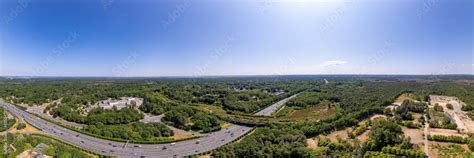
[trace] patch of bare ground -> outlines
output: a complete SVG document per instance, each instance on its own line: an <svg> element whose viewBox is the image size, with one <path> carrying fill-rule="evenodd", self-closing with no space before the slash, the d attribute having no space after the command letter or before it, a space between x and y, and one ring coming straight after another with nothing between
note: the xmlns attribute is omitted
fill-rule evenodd
<svg viewBox="0 0 474 158"><path fill-rule="evenodd" d="M350 127L342 130L335 131L327 135L323 136L323 137L327 138L333 142L337 142L337 138L340 138L344 140L350 140L353 142L347 133L352 131L352 128ZM357 139L361 142L365 142L369 137L370 130L370 126L369 129L360 135L355 137ZM371 117L370 116L370 120L386 119L388 117L385 115L375 115ZM359 126L360 126L368 121L369 120L367 120L359 122ZM318 139L313 139L313 141L317 140Z"/></svg>
<svg viewBox="0 0 474 158"><path fill-rule="evenodd" d="M345 128L347 129L332 132L329 135L321 136L320 137L329 139L332 142L338 142L338 138L341 138L342 140L346 140L352 143L356 143L355 142L354 140L356 139L360 142L364 142L369 138L369 134L370 130L365 131L364 133L356 137L355 139L351 139L348 135L347 132L351 130L351 128ZM315 138L307 139L307 146L310 148L316 148L318 145L318 137Z"/></svg>
<svg viewBox="0 0 474 158"><path fill-rule="evenodd" d="M430 158L444 158L447 156L441 156L442 154L440 150L440 148L446 147L452 145L453 145L453 143L449 143L439 142L429 141L430 146L429 147L429 152ZM469 151L469 149L467 145L455 144L461 146L465 151ZM463 158L463 156L461 155L452 155L452 157L459 158Z"/></svg>
<svg viewBox="0 0 474 158"><path fill-rule="evenodd" d="M411 142L414 144L421 145L424 143L423 130L421 129L411 129L406 127L402 127L402 130L405 136L405 137L409 137L411 138Z"/></svg>
<svg viewBox="0 0 474 158"><path fill-rule="evenodd" d="M14 133L12 134L21 133L41 133L42 131L34 127L28 123L24 123L26 124L26 127L24 129L18 130L16 128L17 123L14 127L16 127L11 129L10 129L9 133ZM19 122L18 120L17 122Z"/></svg>
<svg viewBox="0 0 474 158"><path fill-rule="evenodd" d="M369 119L373 121L374 120L382 119L386 119L387 117L388 116L378 114L373 116Z"/></svg>
<svg viewBox="0 0 474 158"><path fill-rule="evenodd" d="M432 107L436 104L442 106L445 112L450 118L451 120L457 124L458 128L459 129L464 133L474 133L474 121L470 118L468 117L466 112L462 111L462 106L466 104L460 100L456 97L446 96L442 96L430 95L431 105ZM447 104L451 104L453 107L453 109L449 109L447 108Z"/></svg>
<svg viewBox="0 0 474 158"><path fill-rule="evenodd" d="M352 129L350 128L346 128L346 129L333 132L326 136L329 139L333 142L338 142L337 138L339 137L343 139L344 140L348 140L350 139L347 133L347 131L349 131Z"/></svg>
<svg viewBox="0 0 474 158"><path fill-rule="evenodd" d="M15 104L21 107L27 108L31 107L29 105L24 103L19 103L21 104Z"/></svg>
<svg viewBox="0 0 474 158"><path fill-rule="evenodd" d="M15 157L16 158L31 158L35 155L32 154L32 150L30 149L28 150L26 150Z"/></svg>
<svg viewBox="0 0 474 158"><path fill-rule="evenodd" d="M423 120L423 115L419 113L415 113L413 114L414 122L415 123L420 123L421 124L420 120Z"/></svg>
<svg viewBox="0 0 474 158"><path fill-rule="evenodd" d="M290 114L286 116L280 117L278 118L283 120L288 119L293 120L306 121L310 120L313 121L317 121L324 118L328 118L335 115L337 111L337 109L333 107L329 108L327 106L319 105L317 106L316 106L300 110L296 110L294 111Z"/></svg>
<svg viewBox="0 0 474 158"><path fill-rule="evenodd" d="M452 136L460 136L462 137L467 136L467 135L459 133L457 130L444 129L430 128L429 133L431 135L435 135Z"/></svg>
<svg viewBox="0 0 474 158"><path fill-rule="evenodd" d="M61 123L61 124L73 127L80 129L84 127L84 125L73 122L68 121L63 119L59 117L54 118L54 117L47 112L48 113L44 113L44 109L51 104L49 103L45 103L45 104L38 106L34 106L27 108L27 110L25 111L39 115L47 119L55 121Z"/></svg>
<svg viewBox="0 0 474 158"><path fill-rule="evenodd" d="M314 139L307 139L306 143L307 143L308 148L311 148L312 149L317 147L317 141Z"/></svg>
<svg viewBox="0 0 474 158"><path fill-rule="evenodd" d="M396 102L392 103L399 106L406 100L416 100L412 98L414 98L414 94L409 93L405 93L401 95L394 101Z"/></svg>
<svg viewBox="0 0 474 158"><path fill-rule="evenodd" d="M197 157L200 158L211 158L211 155L209 154L205 155L204 155Z"/></svg>
<svg viewBox="0 0 474 158"><path fill-rule="evenodd" d="M360 142L364 142L369 138L369 134L370 130L365 131L362 135L356 137Z"/></svg>
<svg viewBox="0 0 474 158"><path fill-rule="evenodd" d="M173 137L175 140L179 140L186 139L194 137L194 136L187 134L176 132L175 133Z"/></svg>

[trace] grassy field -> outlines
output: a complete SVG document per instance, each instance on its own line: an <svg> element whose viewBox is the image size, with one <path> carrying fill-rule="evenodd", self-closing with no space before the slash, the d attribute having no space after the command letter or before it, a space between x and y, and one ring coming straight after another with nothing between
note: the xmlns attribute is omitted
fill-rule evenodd
<svg viewBox="0 0 474 158"><path fill-rule="evenodd" d="M288 109L283 109L278 113L286 113L286 115L277 118L280 119L286 119L299 121L303 121L307 120L316 121L321 119L330 117L335 115L337 111L337 109L333 107L334 108L327 108L327 106L318 106L320 105L304 109L293 109L290 107L286 108Z"/></svg>
<svg viewBox="0 0 474 158"><path fill-rule="evenodd" d="M410 100L412 101L416 100L416 95L415 95L411 93L405 93L401 95L395 100L395 102L393 103L397 104L401 104L404 103L402 102L406 100Z"/></svg>
<svg viewBox="0 0 474 158"><path fill-rule="evenodd" d="M449 143L430 142L430 143L432 146L430 152L430 156L436 158L450 158L455 157L470 158L474 158L473 154L474 154L473 152L469 151L469 149L465 146L467 145L461 145Z"/></svg>

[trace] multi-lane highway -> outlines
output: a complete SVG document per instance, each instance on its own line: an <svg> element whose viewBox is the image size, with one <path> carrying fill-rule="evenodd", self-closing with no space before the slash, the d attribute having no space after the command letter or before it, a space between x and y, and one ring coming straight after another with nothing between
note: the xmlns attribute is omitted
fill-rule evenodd
<svg viewBox="0 0 474 158"><path fill-rule="evenodd" d="M130 144L110 141L85 135L62 127L37 117L27 112L23 111L12 105L1 100L0 99L0 104L18 118L23 119L44 132L46 134L61 140L75 145L82 148L102 154L123 157L179 157L192 155L206 152L217 148L231 142L250 131L253 127L249 127L240 125L233 125L222 130L215 132L209 134L205 137L193 140L186 141L167 144L158 144L150 145ZM294 95L270 106L257 113L257 115L270 115L280 107L297 95Z"/></svg>
<svg viewBox="0 0 474 158"><path fill-rule="evenodd" d="M298 95L299 94L294 94L296 95L291 96L280 101L272 105L271 105L264 109L256 113L255 115L264 116L269 116L274 112L275 112L283 106L287 102Z"/></svg>
<svg viewBox="0 0 474 158"><path fill-rule="evenodd" d="M163 115L155 116L144 116L146 117L142 120L140 120L140 122L147 123L160 123L162 119L165 115L166 114L161 114ZM197 132L191 132L176 128L172 126L167 125L165 124L166 126L176 133L180 133L188 135L197 136L206 136L206 134L202 134Z"/></svg>

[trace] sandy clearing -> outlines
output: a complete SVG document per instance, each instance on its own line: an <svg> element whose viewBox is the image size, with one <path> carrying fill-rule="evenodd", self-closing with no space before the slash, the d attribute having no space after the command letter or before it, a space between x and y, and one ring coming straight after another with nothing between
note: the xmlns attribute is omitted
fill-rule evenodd
<svg viewBox="0 0 474 158"><path fill-rule="evenodd" d="M369 138L369 134L370 130L365 131L362 135L356 137L360 142L364 142Z"/></svg>
<svg viewBox="0 0 474 158"><path fill-rule="evenodd" d="M307 142L306 140L308 148L312 148L312 149L317 147L317 142L313 139L307 139Z"/></svg>
<svg viewBox="0 0 474 158"><path fill-rule="evenodd" d="M73 127L80 129L81 129L86 125L76 123L74 122L67 121L59 117L55 118L54 118L48 113L43 113L44 110L46 106L44 106L45 104L42 106L34 106L30 107L25 111L39 115L45 118L62 124L65 125ZM48 104L49 106L49 103Z"/></svg>
<svg viewBox="0 0 474 158"><path fill-rule="evenodd" d="M452 136L467 136L467 135L459 133L458 132L457 130L444 129L430 128L429 133L431 135L435 135Z"/></svg>
<svg viewBox="0 0 474 158"><path fill-rule="evenodd" d="M414 144L421 145L419 144L424 144L423 130L421 129L411 129L406 127L402 127L402 131L404 132L404 136L406 137L410 137L411 138L411 142Z"/></svg>
<svg viewBox="0 0 474 158"><path fill-rule="evenodd" d="M18 133L42 133L42 131L34 127L28 123L26 123L26 127L25 128L21 130L17 130L16 127L16 124L14 127L16 128L13 128L8 132L11 133L15 134Z"/></svg>
<svg viewBox="0 0 474 158"><path fill-rule="evenodd" d="M430 141L429 152L430 158L437 158L441 157L440 152L438 148L448 146L453 144L454 143L450 143L438 142ZM467 145L464 145L456 144L459 145L466 151L470 151ZM452 157L459 157L459 155L457 156L452 155L454 156Z"/></svg>
<svg viewBox="0 0 474 158"><path fill-rule="evenodd" d="M461 110L462 106L466 104L464 103L456 97L448 96L444 96L430 95L431 104L433 107L436 103L443 107L445 114L449 117L458 125L458 129L460 129L462 133L474 133L474 121L470 120L472 119L467 116L467 113ZM446 105L449 104L453 105L453 110L448 109Z"/></svg>
<svg viewBox="0 0 474 158"><path fill-rule="evenodd" d="M200 158L211 158L211 155L209 154L208 155L204 155L198 157Z"/></svg>
<svg viewBox="0 0 474 158"><path fill-rule="evenodd" d="M339 137L344 140L348 140L350 139L347 133L347 131L349 131L352 129L350 128L346 128L346 129L333 132L325 137L329 138L332 142L338 142L337 138Z"/></svg>
<svg viewBox="0 0 474 158"><path fill-rule="evenodd" d="M401 95L395 100L396 101L392 104L396 105L401 106L402 103L406 100L415 100L413 99L414 95L410 93L405 93Z"/></svg>
<svg viewBox="0 0 474 158"><path fill-rule="evenodd" d="M194 136L182 133L176 132L175 133L173 137L175 140L187 139L188 138L194 137Z"/></svg>
<svg viewBox="0 0 474 158"><path fill-rule="evenodd" d="M382 118L386 119L387 117L388 116L378 114L373 116L369 119L373 121L374 120L381 119Z"/></svg>

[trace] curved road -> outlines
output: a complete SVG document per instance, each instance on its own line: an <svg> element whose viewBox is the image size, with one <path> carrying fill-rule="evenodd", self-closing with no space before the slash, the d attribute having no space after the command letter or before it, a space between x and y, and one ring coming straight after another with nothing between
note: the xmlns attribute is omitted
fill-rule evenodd
<svg viewBox="0 0 474 158"><path fill-rule="evenodd" d="M162 123L162 118L166 115L164 114L157 116L145 116L145 118L141 120L140 121L140 122L147 123ZM187 135L198 136L207 136L207 134L197 133L199 132L193 132L187 131L173 127L163 123L166 126L176 133L182 133Z"/></svg>
<svg viewBox="0 0 474 158"><path fill-rule="evenodd" d="M141 145L137 144L129 144L110 141L85 135L62 127L37 117L29 113L19 109L13 105L0 100L0 105L17 117L25 120L48 135L88 150L107 155L122 157L179 157L192 155L206 152L217 148L231 142L250 131L253 127L249 127L240 125L233 125L222 130L208 134L207 136L199 139L173 143L167 144ZM264 109L256 114L269 116L270 115L292 98L296 96L296 94Z"/></svg>

